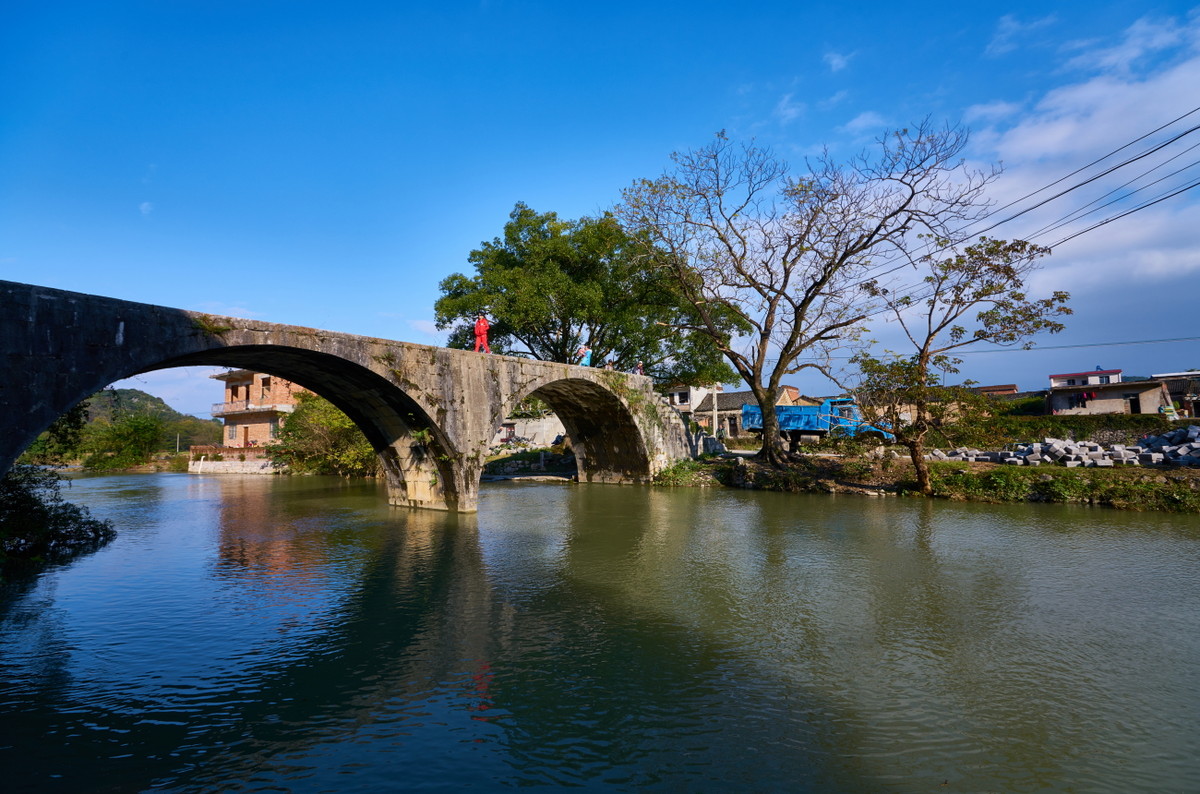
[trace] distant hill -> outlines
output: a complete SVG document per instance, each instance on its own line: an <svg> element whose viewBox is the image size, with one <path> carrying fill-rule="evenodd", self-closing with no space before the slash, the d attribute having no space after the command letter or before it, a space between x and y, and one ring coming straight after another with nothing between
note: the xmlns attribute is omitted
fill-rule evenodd
<svg viewBox="0 0 1200 794"><path fill-rule="evenodd" d="M181 449L191 445L220 444L222 436L222 424L219 420L203 419L176 411L160 398L137 389L105 389L92 396L89 400L87 410L88 424L113 422L115 418L132 415L156 417L164 422L164 447L173 449L177 435Z"/></svg>
<svg viewBox="0 0 1200 794"><path fill-rule="evenodd" d="M123 414L149 415L168 421L174 421L197 418L189 415L181 414L173 409L162 399L137 389L106 389L97 393L90 398L87 411L89 421L112 421L115 416Z"/></svg>

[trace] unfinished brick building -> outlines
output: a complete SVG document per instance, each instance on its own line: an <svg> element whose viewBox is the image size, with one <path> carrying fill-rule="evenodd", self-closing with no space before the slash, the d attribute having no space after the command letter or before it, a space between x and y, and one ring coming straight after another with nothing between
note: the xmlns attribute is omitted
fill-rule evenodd
<svg viewBox="0 0 1200 794"><path fill-rule="evenodd" d="M239 369L210 376L225 383L224 402L212 405L212 417L224 419L224 427L223 446L244 448L268 445L275 437L280 425L296 405L296 395L308 391L291 382L275 376Z"/></svg>

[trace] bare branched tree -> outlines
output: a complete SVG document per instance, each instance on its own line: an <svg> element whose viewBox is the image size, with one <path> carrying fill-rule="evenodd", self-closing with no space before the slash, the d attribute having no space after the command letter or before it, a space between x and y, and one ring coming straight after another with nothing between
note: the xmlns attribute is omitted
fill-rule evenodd
<svg viewBox="0 0 1200 794"><path fill-rule="evenodd" d="M618 213L626 225L650 240L696 311L693 329L709 335L755 395L763 414L763 456L775 466L786 462L775 409L785 377L812 367L829 375L832 352L854 344L874 306L863 284L878 281L884 268L916 262L925 239L954 240L955 230L985 213L982 190L998 172L972 170L961 158L968 134L957 127L934 128L927 121L916 128L896 131L881 138L876 149L839 164L827 152L809 163L805 175L791 176L785 163L754 143L737 145L720 132L708 147L672 155L674 166L658 179L643 179L626 189ZM742 334L729 333L731 316Z"/></svg>

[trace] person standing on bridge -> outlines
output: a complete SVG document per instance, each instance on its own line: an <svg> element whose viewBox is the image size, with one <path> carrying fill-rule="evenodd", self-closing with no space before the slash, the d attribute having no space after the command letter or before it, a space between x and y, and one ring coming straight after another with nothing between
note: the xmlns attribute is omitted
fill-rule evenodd
<svg viewBox="0 0 1200 794"><path fill-rule="evenodd" d="M580 357L579 366L591 366L592 349L585 343L581 347L577 353Z"/></svg>
<svg viewBox="0 0 1200 794"><path fill-rule="evenodd" d="M474 326L475 344L474 351L479 352L481 345L485 353L492 354L488 342L488 334L490 325L485 315L480 312Z"/></svg>

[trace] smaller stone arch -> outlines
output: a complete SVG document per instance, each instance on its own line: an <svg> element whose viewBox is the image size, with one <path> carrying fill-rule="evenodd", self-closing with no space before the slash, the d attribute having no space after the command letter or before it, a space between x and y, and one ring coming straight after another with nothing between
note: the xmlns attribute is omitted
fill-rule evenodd
<svg viewBox="0 0 1200 794"><path fill-rule="evenodd" d="M514 406L527 397L535 397L547 403L563 423L576 457L580 481L598 483L648 483L654 474L652 458L641 427L629 405L615 391L591 379L569 375L540 383L509 401L509 406Z"/></svg>

